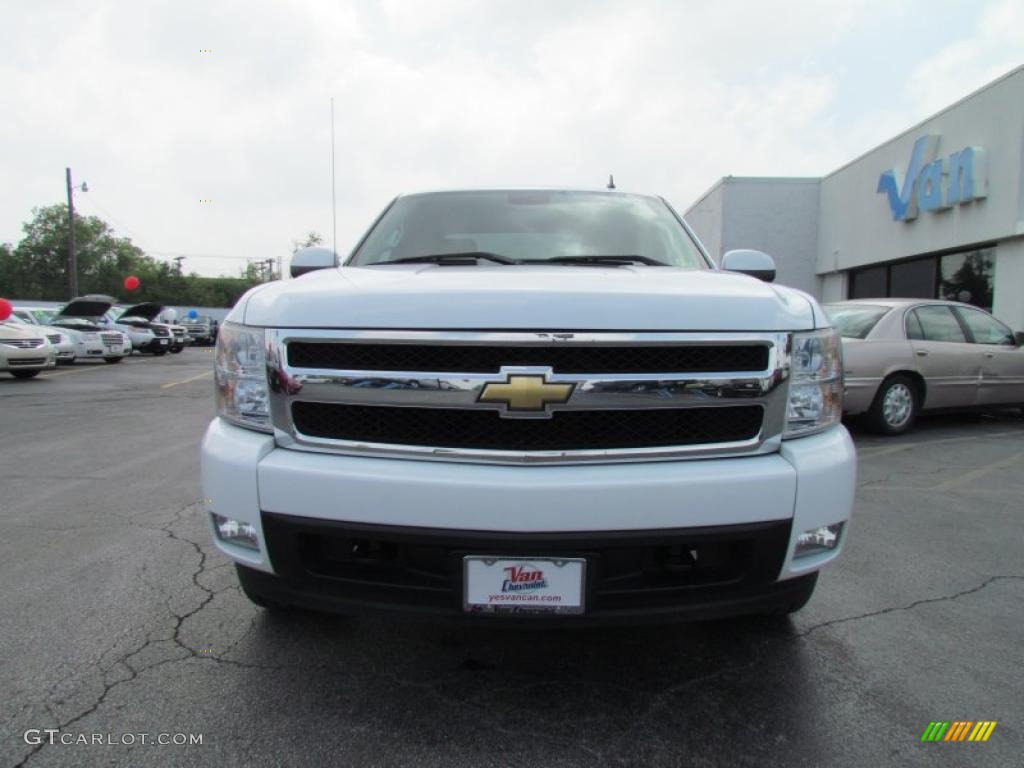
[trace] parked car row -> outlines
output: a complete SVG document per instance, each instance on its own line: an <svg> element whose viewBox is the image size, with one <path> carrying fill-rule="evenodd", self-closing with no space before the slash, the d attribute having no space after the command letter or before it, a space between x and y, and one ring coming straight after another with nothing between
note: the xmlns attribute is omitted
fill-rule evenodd
<svg viewBox="0 0 1024 768"><path fill-rule="evenodd" d="M201 342L192 337L187 326L177 323L172 310L168 311L159 303L146 302L126 307L117 306L116 298L100 295L88 295L74 299L56 310L33 306L15 306L9 318L0 324L0 371L6 371L18 378L31 378L41 371L59 364L68 364L87 359L101 359L109 364L118 363L133 352L161 356L168 353L180 353L188 344Z"/></svg>

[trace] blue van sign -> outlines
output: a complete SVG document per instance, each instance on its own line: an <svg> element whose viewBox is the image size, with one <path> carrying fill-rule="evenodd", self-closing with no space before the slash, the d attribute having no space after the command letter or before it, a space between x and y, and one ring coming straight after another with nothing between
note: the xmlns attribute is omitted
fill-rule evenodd
<svg viewBox="0 0 1024 768"><path fill-rule="evenodd" d="M988 189L988 169L986 151L979 147L969 146L944 158L936 158L940 135L926 135L916 139L911 155L910 162L905 174L898 168L887 170L880 175L876 192L886 193L894 221L908 221L917 218L919 210L934 212L946 210L957 204L962 204L986 197Z"/></svg>

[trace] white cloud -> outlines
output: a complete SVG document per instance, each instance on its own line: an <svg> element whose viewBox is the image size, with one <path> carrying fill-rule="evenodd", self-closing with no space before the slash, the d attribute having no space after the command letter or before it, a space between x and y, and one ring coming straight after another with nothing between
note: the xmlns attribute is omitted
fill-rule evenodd
<svg viewBox="0 0 1024 768"><path fill-rule="evenodd" d="M1024 63L1024 4L1017 0L1000 0L984 8L973 28L964 29L955 41L943 47L917 65L909 78L907 92L914 100L922 118L943 108L954 100L970 93L1014 68Z"/></svg>
<svg viewBox="0 0 1024 768"><path fill-rule="evenodd" d="M857 84L857 61L842 67L821 64L846 42L884 23L902 25L913 36L918 13L880 1L838 0L822 14L820 1L792 0L783 3L544 0L401 0L256 4L239 0L120 3L98 1L88 6L39 4L9 10L0 34L0 162L9 183L0 187L0 239L15 238L31 207L63 199L63 167L70 164L94 191L80 197L82 211L112 215L154 251L275 258L311 228L331 234L329 98L336 97L339 249L346 249L393 194L414 188L514 184L600 186L612 171L621 187L661 193L682 209L721 174L816 175L830 171L876 140L880 123L899 131L904 111L888 109L842 122L843 89ZM954 75L971 81L1005 65L1008 41L1023 27L1014 3L993 4L960 44ZM186 268L209 274L234 270L242 261L186 260ZM941 106L959 94L946 85ZM922 0L918 11L942 15Z"/></svg>

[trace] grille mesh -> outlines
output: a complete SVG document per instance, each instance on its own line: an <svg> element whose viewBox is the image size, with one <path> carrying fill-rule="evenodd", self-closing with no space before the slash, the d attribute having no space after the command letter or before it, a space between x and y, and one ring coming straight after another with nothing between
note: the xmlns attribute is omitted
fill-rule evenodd
<svg viewBox="0 0 1024 768"><path fill-rule="evenodd" d="M292 367L370 371L422 371L464 373L497 373L502 366L551 366L556 373L614 373L744 372L765 370L768 366L768 346L759 344L725 345L601 346L578 345L510 346L340 343L336 342L293 342L288 345L288 361Z"/></svg>
<svg viewBox="0 0 1024 768"><path fill-rule="evenodd" d="M558 411L549 419L502 419L496 411L354 405L300 401L292 404L293 423L299 432L314 437L366 442L468 449L534 451L624 449L722 443L752 439L760 433L764 409L759 405L730 406L682 409Z"/></svg>
<svg viewBox="0 0 1024 768"><path fill-rule="evenodd" d="M31 349L40 347L45 343L43 339L39 338L17 338L13 339L0 339L0 344L1 344L24 349Z"/></svg>

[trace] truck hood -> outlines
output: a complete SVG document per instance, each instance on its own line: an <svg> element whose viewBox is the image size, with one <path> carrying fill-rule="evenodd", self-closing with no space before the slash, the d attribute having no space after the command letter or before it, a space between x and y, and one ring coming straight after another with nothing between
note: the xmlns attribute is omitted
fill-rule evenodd
<svg viewBox="0 0 1024 768"><path fill-rule="evenodd" d="M229 319L256 326L287 327L378 328L476 330L503 329L538 330L777 331L810 329L827 322L811 297L797 290L768 284L744 275L719 271L649 267L513 266L447 266L421 265L342 267L314 272L293 280L275 282L257 288L235 308Z"/></svg>

